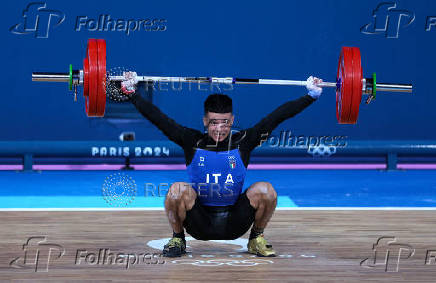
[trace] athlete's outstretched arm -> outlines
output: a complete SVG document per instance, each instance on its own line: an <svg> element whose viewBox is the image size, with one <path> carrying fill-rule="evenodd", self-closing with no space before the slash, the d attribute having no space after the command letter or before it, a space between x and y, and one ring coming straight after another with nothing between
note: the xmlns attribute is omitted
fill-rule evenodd
<svg viewBox="0 0 436 283"><path fill-rule="evenodd" d="M305 95L299 98L285 103L280 106L270 113L254 126L250 129L259 133L265 133L269 134L281 123L285 120L295 116L306 108L316 100L309 95Z"/></svg>
<svg viewBox="0 0 436 283"><path fill-rule="evenodd" d="M253 148L259 145L261 140L265 140L277 126L285 120L295 116L296 115L301 112L314 102L322 93L322 89L315 84L319 83L323 81L317 78L309 77L307 81L308 83L307 88L309 93L297 99L287 102L277 108L272 112L251 128L247 129L247 142L249 146Z"/></svg>
<svg viewBox="0 0 436 283"><path fill-rule="evenodd" d="M170 140L183 147L183 145L188 143L197 137L203 134L199 131L182 126L166 115L157 107L152 103L146 100L136 93L131 96L131 101L135 106L139 112L153 124L159 128Z"/></svg>
<svg viewBox="0 0 436 283"><path fill-rule="evenodd" d="M202 133L196 130L184 127L177 123L166 115L157 107L150 102L141 97L136 91L137 87L136 86L138 82L136 72L123 72L124 79L121 83L121 92L130 97L130 101L134 104L138 111L153 124L159 128L170 140L182 147L185 147L185 145L192 144Z"/></svg>

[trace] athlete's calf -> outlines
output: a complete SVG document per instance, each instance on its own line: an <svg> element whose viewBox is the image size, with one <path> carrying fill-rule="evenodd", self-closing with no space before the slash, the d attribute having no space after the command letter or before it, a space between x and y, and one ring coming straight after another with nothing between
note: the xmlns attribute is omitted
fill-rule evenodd
<svg viewBox="0 0 436 283"><path fill-rule="evenodd" d="M190 210L193 206L195 202L197 195L195 191L188 183L182 182L175 182L170 187L166 197L165 204L165 208L166 212L169 222L175 233L179 233L183 232L183 222L186 217L186 211Z"/></svg>

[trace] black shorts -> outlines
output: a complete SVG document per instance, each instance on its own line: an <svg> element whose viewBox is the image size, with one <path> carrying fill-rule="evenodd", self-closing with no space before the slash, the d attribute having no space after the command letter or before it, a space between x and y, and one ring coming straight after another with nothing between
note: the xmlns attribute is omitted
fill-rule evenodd
<svg viewBox="0 0 436 283"><path fill-rule="evenodd" d="M186 212L186 217L182 225L186 228L186 232L196 239L201 240L230 240L237 239L248 231L255 219L255 209L250 204L245 191L239 197L234 205L222 207L201 205L198 196L192 209Z"/></svg>

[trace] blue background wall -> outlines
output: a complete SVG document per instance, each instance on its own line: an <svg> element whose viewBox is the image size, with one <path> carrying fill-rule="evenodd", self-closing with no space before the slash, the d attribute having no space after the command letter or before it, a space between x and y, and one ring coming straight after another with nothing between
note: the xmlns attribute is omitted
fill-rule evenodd
<svg viewBox="0 0 436 283"><path fill-rule="evenodd" d="M398 38L387 38L385 33L369 35L361 32L361 27L373 21L372 14L381 1L165 1L127 1L46 1L47 8L65 13L65 21L58 26L50 25L48 38L36 38L34 33L17 35L10 31L11 26L23 22L22 12L31 1L15 1L3 2L0 35L2 39L1 49L2 63L0 80L3 87L0 116L1 122L0 140L116 140L121 131L131 130L136 132L138 139L166 139L163 135L145 120L116 123L100 118L88 119L84 113L83 96L75 103L65 84L31 82L31 71L65 72L71 62L76 69L81 69L87 39L91 37L106 39L108 47L108 68L122 66L144 74L187 76L224 76L305 80L310 75L315 75L330 81L335 81L340 46L359 46L362 52L364 76L369 77L375 70L379 81L413 83L415 95L380 95L375 102L369 105L362 104L358 125L338 125L335 116L335 94L333 89L326 89L320 100L298 116L281 124L277 130L290 130L297 135L343 135L352 140L385 139L413 140L418 139L436 139L436 98L434 89L436 70L436 25L426 32L427 16L436 16L436 1L396 1L398 9L407 11L415 15L414 21L406 27L407 17L401 20ZM234 100L237 127L250 127L280 104L304 94L305 88L274 86L236 86L234 90L225 92ZM185 88L180 92L156 91L153 100L164 112L184 125L202 130L202 104L210 91L190 91ZM96 18L102 14L110 15L112 19L165 19L166 32L133 31L128 35L121 31L75 31L77 16Z"/></svg>

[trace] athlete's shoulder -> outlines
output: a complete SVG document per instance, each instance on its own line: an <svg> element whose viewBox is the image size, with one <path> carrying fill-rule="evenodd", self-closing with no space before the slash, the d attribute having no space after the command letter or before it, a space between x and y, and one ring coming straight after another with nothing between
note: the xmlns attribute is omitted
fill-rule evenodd
<svg viewBox="0 0 436 283"><path fill-rule="evenodd" d="M195 145L199 139L200 139L205 135L201 131L194 129L186 127L182 127L182 132L183 146L186 147L191 147L195 146Z"/></svg>

